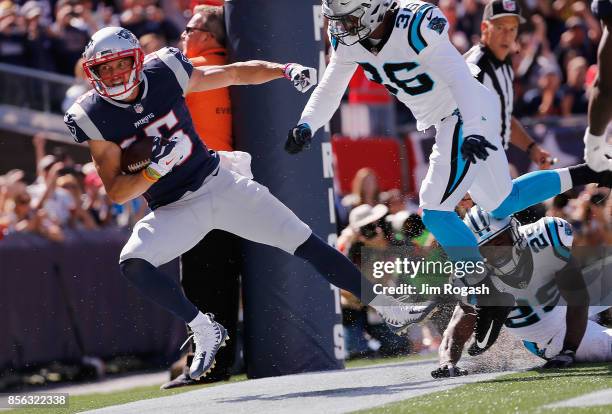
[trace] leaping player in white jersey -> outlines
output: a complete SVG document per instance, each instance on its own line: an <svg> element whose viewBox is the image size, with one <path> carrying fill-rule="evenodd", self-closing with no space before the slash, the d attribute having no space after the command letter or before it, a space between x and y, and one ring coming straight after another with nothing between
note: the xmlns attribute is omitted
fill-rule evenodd
<svg viewBox="0 0 612 414"><path fill-rule="evenodd" d="M417 128L422 131L433 125L436 129L436 141L430 159L429 169L420 189L420 205L423 210L423 221L453 260L481 260L475 237L453 210L468 190L475 202L500 219L578 185L609 180L610 171L595 172L586 165L560 169L534 172L512 181L500 136L500 103L495 94L479 83L462 57L449 40L447 20L440 10L432 4L416 0L323 0L322 11L329 21L329 34L333 49L330 62L319 85L312 94L296 127L291 128L285 147L288 153L295 154L310 146L312 135L329 120L339 105L342 96L356 68L361 65L370 80L382 84L411 110L417 121ZM473 278L470 284L482 282ZM504 320L505 315L493 318Z"/></svg>
<svg viewBox="0 0 612 414"><path fill-rule="evenodd" d="M498 220L476 205L466 215L464 220L477 237L483 253L495 267L494 279L501 289L510 293L516 298L516 304L505 323L508 332L519 339L529 351L546 360L545 368L564 368L575 362L595 362L612 361L612 330L598 324L588 318L609 308L609 306L589 306L589 299L582 273L573 263L571 252L573 237L571 226L564 219L549 217L543 218L532 224L520 226L517 220L509 217ZM471 306L462 303L456 306L450 322L444 333L439 351L440 365L432 374L435 378L465 375L467 371L457 366L465 343L470 339L478 312ZM471 355L481 354L493 344L499 332L492 332L486 340L474 342L467 352ZM562 296L565 300L566 305L558 305Z"/></svg>

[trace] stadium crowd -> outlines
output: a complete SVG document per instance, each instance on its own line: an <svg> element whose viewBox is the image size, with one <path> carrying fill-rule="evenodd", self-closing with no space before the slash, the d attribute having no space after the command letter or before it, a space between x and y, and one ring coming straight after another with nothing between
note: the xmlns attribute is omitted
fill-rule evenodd
<svg viewBox="0 0 612 414"><path fill-rule="evenodd" d="M45 133L38 133L32 140L36 156L36 179L31 183L27 184L25 171L12 169L0 177L0 238L11 233L26 232L37 234L54 241L62 241L66 229L94 229L110 226L131 226L148 211L144 199L139 198L123 205L113 204L106 194L101 181L92 162L84 165L76 164L70 156L57 147L53 153L45 153L46 141Z"/></svg>
<svg viewBox="0 0 612 414"><path fill-rule="evenodd" d="M78 0L1 0L0 5L0 62L30 67L75 76L75 66L91 34L103 26L122 25L136 34L147 53L166 45L176 45L180 40L180 32L191 15L192 7L198 3L211 3L211 1L161 0L118 0L114 1ZM602 33L600 26L584 0L519 0L528 23L523 25L512 59L516 74L515 88L516 94L515 113L519 116L535 116L585 114L587 107L587 88L595 79L596 48ZM462 53L478 42L485 0L441 0L432 2L437 3L449 20L451 27L451 40ZM360 102L376 104L389 99L379 94L371 100L365 99Z"/></svg>

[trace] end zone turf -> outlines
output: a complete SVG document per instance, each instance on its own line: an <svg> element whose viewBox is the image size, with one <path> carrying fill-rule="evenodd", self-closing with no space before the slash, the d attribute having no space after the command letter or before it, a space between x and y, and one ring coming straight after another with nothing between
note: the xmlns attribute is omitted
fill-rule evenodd
<svg viewBox="0 0 612 414"><path fill-rule="evenodd" d="M612 412L612 405L601 405L596 401L589 401L589 406L549 408L544 406L600 390L612 388L612 366L608 363L579 365L563 370L531 370L524 372L506 375L497 378L471 384L367 410L359 413L407 414L411 413L426 414L430 413L435 414L454 412L467 414L498 413L608 413Z"/></svg>

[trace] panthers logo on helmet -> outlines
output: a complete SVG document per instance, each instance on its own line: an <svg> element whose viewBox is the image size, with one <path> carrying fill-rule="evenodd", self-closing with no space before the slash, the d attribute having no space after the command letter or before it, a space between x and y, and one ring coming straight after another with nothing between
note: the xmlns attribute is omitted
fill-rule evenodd
<svg viewBox="0 0 612 414"><path fill-rule="evenodd" d="M437 32L441 35L447 22L445 18L439 17L433 17L428 24L428 28Z"/></svg>

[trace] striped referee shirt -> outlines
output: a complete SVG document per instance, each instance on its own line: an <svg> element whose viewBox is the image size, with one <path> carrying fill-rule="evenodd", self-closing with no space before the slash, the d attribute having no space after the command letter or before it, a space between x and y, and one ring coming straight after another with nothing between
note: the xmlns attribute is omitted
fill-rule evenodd
<svg viewBox="0 0 612 414"><path fill-rule="evenodd" d="M482 44L478 44L471 48L464 56L467 62L478 66L480 69L477 79L488 88L496 93L499 97L501 105L501 135L504 148L507 149L510 141L511 125L511 121L513 109L513 84L514 74L509 57L504 62L497 59L491 51Z"/></svg>

